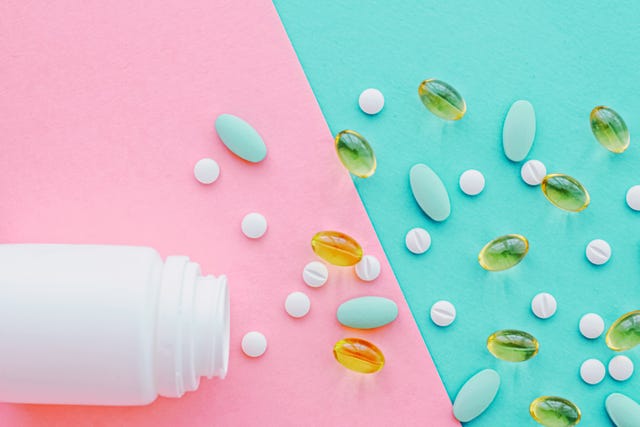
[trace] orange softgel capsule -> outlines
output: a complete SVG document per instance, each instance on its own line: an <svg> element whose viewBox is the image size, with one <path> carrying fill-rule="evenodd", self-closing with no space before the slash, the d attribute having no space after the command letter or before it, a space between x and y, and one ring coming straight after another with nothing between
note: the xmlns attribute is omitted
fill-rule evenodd
<svg viewBox="0 0 640 427"><path fill-rule="evenodd" d="M346 338L337 342L334 347L333 352L334 356L339 363L345 367L356 372L368 374L378 372L383 368L385 361L383 353L373 344L365 340L358 338Z"/></svg>
<svg viewBox="0 0 640 427"><path fill-rule="evenodd" d="M323 259L331 264L339 266L351 266L356 264L362 259L363 253L362 248L355 239L341 232L333 231L322 231L315 234L312 239L311 244L314 252Z"/></svg>

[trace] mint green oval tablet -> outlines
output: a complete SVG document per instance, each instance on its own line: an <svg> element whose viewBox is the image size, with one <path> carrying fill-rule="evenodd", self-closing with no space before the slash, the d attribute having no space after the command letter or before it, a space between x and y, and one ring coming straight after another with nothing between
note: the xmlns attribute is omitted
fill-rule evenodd
<svg viewBox="0 0 640 427"><path fill-rule="evenodd" d="M455 418L462 422L467 422L472 420L482 414L489 406L493 401L499 389L500 383L500 377L498 373L491 369L486 369L474 375L462 386L455 399L453 406L453 411Z"/></svg>
<svg viewBox="0 0 640 427"><path fill-rule="evenodd" d="M449 217L451 209L449 197L446 188L436 173L430 168L423 164L415 164L410 171L410 183L413 195L420 208L432 219L436 221L443 221Z"/></svg>
<svg viewBox="0 0 640 427"><path fill-rule="evenodd" d="M613 423L618 427L640 427L640 404L639 404L630 398L620 393L613 393L606 398L605 405L606 409L609 416Z"/></svg>
<svg viewBox="0 0 640 427"><path fill-rule="evenodd" d="M383 326L390 323L396 319L398 314L398 309L395 302L386 298L374 296L366 296L348 300L339 306L337 312L337 319L342 325L353 328L362 329L371 329Z"/></svg>
<svg viewBox="0 0 640 427"><path fill-rule="evenodd" d="M247 161L254 163L260 162L266 157L267 149L263 140L256 130L244 120L236 116L229 114L222 114L216 119L215 126L216 130L220 138L228 149L241 158Z"/></svg>
<svg viewBox="0 0 640 427"><path fill-rule="evenodd" d="M536 129L535 111L531 103L525 100L518 100L512 105L507 114L503 127L503 147L506 157L510 160L516 162L520 162L526 157L530 150L534 140Z"/></svg>

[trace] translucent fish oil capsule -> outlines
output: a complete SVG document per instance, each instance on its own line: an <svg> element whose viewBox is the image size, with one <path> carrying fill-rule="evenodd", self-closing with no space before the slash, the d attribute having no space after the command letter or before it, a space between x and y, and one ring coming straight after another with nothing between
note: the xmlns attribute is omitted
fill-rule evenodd
<svg viewBox="0 0 640 427"><path fill-rule="evenodd" d="M385 361L383 353L373 344L365 340L357 338L346 338L337 342L334 347L333 352L335 359L343 366L355 372L368 374L378 372L383 368Z"/></svg>
<svg viewBox="0 0 640 427"><path fill-rule="evenodd" d="M508 269L516 265L523 260L528 251L529 247L528 240L523 236L516 234L510 234L496 238L485 245L480 252L478 256L478 260L480 264L485 270L492 271L499 271Z"/></svg>
<svg viewBox="0 0 640 427"><path fill-rule="evenodd" d="M356 264L363 258L363 251L361 247L355 239L341 232L333 231L321 231L314 235L311 242L312 248L315 253L323 259L331 264L339 266L351 266Z"/></svg>
<svg viewBox="0 0 640 427"><path fill-rule="evenodd" d="M579 408L575 404L568 400L560 397L550 396L541 396L534 400L530 405L529 411L533 419L539 423L547 427L569 427L577 425L580 421L581 417L581 413Z"/></svg>
<svg viewBox="0 0 640 427"><path fill-rule="evenodd" d="M619 351L628 350L640 344L640 310L636 310L625 314L615 321L608 330L606 336L606 343L609 348L615 351Z"/></svg>
<svg viewBox="0 0 640 427"><path fill-rule="evenodd" d="M376 167L376 160L374 152L369 143L362 135L357 132L350 130L344 130L335 137L335 147L339 158L342 163L352 174L362 178L366 178L374 174Z"/></svg>
<svg viewBox="0 0 640 427"><path fill-rule="evenodd" d="M615 153L622 153L629 147L630 141L629 132L625 122L619 114L611 108L604 106L597 106L591 111L590 118L591 129L598 142L608 150Z"/></svg>
<svg viewBox="0 0 640 427"><path fill-rule="evenodd" d="M466 104L464 100L457 90L445 82L435 79L427 79L422 82L418 89L418 93L421 100L427 109L437 116L443 119L453 121L461 119L466 112Z"/></svg>
<svg viewBox="0 0 640 427"><path fill-rule="evenodd" d="M578 212L583 210L590 204L590 197L586 189L576 179L564 174L548 174L542 179L541 188L545 196L552 204L561 209L572 212Z"/></svg>
<svg viewBox="0 0 640 427"><path fill-rule="evenodd" d="M510 362L522 362L533 358L538 352L539 345L537 339L526 332L518 330L500 330L489 336L487 340L487 348L496 358Z"/></svg>

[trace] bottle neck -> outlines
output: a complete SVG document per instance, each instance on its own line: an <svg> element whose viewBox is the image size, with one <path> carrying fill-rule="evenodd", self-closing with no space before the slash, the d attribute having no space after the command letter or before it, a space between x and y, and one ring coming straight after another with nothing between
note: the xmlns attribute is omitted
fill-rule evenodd
<svg viewBox="0 0 640 427"><path fill-rule="evenodd" d="M198 389L200 377L204 376L208 378L217 377L224 378L227 371L229 352L229 298L226 277L202 276L199 265L182 256L169 256L164 265L158 301L155 355L155 367L156 387L159 395L167 397L180 397L187 391Z"/></svg>

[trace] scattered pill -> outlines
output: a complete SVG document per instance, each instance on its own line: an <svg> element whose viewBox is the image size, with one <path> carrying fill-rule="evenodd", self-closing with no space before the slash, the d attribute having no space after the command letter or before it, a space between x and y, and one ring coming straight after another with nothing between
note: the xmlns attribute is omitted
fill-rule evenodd
<svg viewBox="0 0 640 427"><path fill-rule="evenodd" d="M522 261L528 252L529 247L528 240L523 236L516 234L509 234L497 238L491 241L484 246L479 253L478 258L479 263L485 270L492 271L502 271L513 267Z"/></svg>
<svg viewBox="0 0 640 427"><path fill-rule="evenodd" d="M543 179L547 173L545 165L541 162L537 160L529 160L522 165L521 172L521 177L523 181L527 184L531 186L535 186L540 185Z"/></svg>
<svg viewBox="0 0 640 427"><path fill-rule="evenodd" d="M355 372L368 374L378 372L383 368L385 361L384 356L380 349L373 344L365 340L358 338L346 338L337 342L334 347L333 352L335 358L342 366Z"/></svg>
<svg viewBox="0 0 640 427"><path fill-rule="evenodd" d="M448 84L442 81L434 79L427 79L422 82L418 89L418 93L421 100L425 107L435 115L443 119L455 121L461 119L464 115L466 111L466 103L458 91Z"/></svg>
<svg viewBox="0 0 640 427"><path fill-rule="evenodd" d="M591 339L595 339L601 336L604 330L604 321L600 315L593 313L589 313L584 315L583 315L579 322L579 329L581 334L586 338Z"/></svg>
<svg viewBox="0 0 640 427"><path fill-rule="evenodd" d="M440 327L444 327L448 326L453 323L456 317L456 311L455 307L451 302L444 300L440 300L433 304L430 311L430 316L433 323Z"/></svg>
<svg viewBox="0 0 640 427"><path fill-rule="evenodd" d="M297 318L303 317L309 312L311 303L308 296L302 292L291 292L287 297L285 301L285 309L288 314L292 317Z"/></svg>
<svg viewBox="0 0 640 427"><path fill-rule="evenodd" d="M368 88L361 93L359 97L359 105L362 111L367 114L372 115L378 114L382 110L384 106L385 101L382 92L377 89L373 88Z"/></svg>
<svg viewBox="0 0 640 427"><path fill-rule="evenodd" d="M523 331L517 330L500 330L489 336L487 340L487 348L496 358L510 362L520 362L528 360L534 357L538 352L539 345L537 339L531 335Z"/></svg>
<svg viewBox="0 0 640 427"><path fill-rule="evenodd" d="M378 278L380 274L381 268L380 263L377 258L371 255L365 255L355 266L355 271L358 278L364 281L372 281Z"/></svg>
<svg viewBox="0 0 640 427"><path fill-rule="evenodd" d="M266 218L262 215L256 212L247 214L243 219L241 226L243 234L247 237L253 239L257 239L261 237L266 233L267 229L267 223Z"/></svg>
<svg viewBox="0 0 640 427"><path fill-rule="evenodd" d="M609 244L605 241L601 239L595 239L588 243L586 250L586 257L592 264L597 265L601 265L605 263L610 259L611 253L611 248Z"/></svg>
<svg viewBox="0 0 640 427"><path fill-rule="evenodd" d="M555 299L552 294L546 293L538 293L532 300L531 304L531 308L533 312L538 318L542 319L546 319L551 317L555 314L557 307L557 303Z"/></svg>
<svg viewBox="0 0 640 427"><path fill-rule="evenodd" d="M356 264L362 259L363 253L361 246L351 237L342 232L332 231L321 231L314 235L311 242L312 248L315 253L323 259L331 264L339 266L351 266Z"/></svg>
<svg viewBox="0 0 640 427"><path fill-rule="evenodd" d="M302 274L303 280L308 286L316 288L324 285L328 279L329 272L327 266L321 262L317 261L312 261L305 266Z"/></svg>
<svg viewBox="0 0 640 427"><path fill-rule="evenodd" d="M583 210L590 204L590 197L586 189L575 179L567 175L561 174L548 174L543 179L541 185L542 192L551 203L560 209L572 212L578 212Z"/></svg>
<svg viewBox="0 0 640 427"><path fill-rule="evenodd" d="M449 217L451 209L449 197L446 188L436 173L426 165L422 164L415 164L410 171L410 184L414 198L424 213L434 220L439 222L445 220Z"/></svg>
<svg viewBox="0 0 640 427"><path fill-rule="evenodd" d="M194 176L200 183L205 184L210 184L214 182L218 179L220 173L220 169L218 164L215 160L208 158L203 158L198 161L194 167Z"/></svg>
<svg viewBox="0 0 640 427"><path fill-rule="evenodd" d="M430 248L431 244L431 239L430 235L426 230L422 228L417 227L412 229L406 234L405 241L406 246L409 251L415 254L421 254L425 252Z"/></svg>
<svg viewBox="0 0 640 427"><path fill-rule="evenodd" d="M536 129L536 120L534 108L531 103L525 100L518 100L512 104L505 119L503 127L503 147L506 157L510 160L516 162L522 161L528 154L532 146L535 137Z"/></svg>
<svg viewBox="0 0 640 427"><path fill-rule="evenodd" d="M552 427L571 427L577 425L580 421L581 417L581 413L579 409L575 404L568 400L560 397L550 396L540 396L531 403L529 408L530 414L535 421L545 426Z"/></svg>
<svg viewBox="0 0 640 427"><path fill-rule="evenodd" d="M459 185L461 189L464 193L468 195L473 196L477 195L483 191L485 184L485 178L481 172L473 169L471 169L462 173L459 180Z"/></svg>
<svg viewBox="0 0 640 427"><path fill-rule="evenodd" d="M604 378L606 371L604 364L600 361L596 359L589 359L584 361L581 365L580 370L580 375L583 381L588 384L593 385L600 383Z"/></svg>
<svg viewBox="0 0 640 427"><path fill-rule="evenodd" d="M630 398L620 393L612 393L607 398L605 402L605 407L610 418L616 427L636 427L640 426L640 404L639 404Z"/></svg>
<svg viewBox="0 0 640 427"><path fill-rule="evenodd" d="M265 336L261 333L256 331L252 331L245 334L242 340L242 349L245 354L250 357L258 357L264 354L266 350L267 346L267 341Z"/></svg>
<svg viewBox="0 0 640 427"><path fill-rule="evenodd" d="M626 194L626 201L628 205L631 209L636 211L640 211L640 185L635 185L628 190Z"/></svg>
<svg viewBox="0 0 640 427"><path fill-rule="evenodd" d="M634 369L634 365L630 358L623 355L619 355L612 358L609 362L608 366L609 374L614 380L619 381L625 381L631 377L633 373Z"/></svg>
<svg viewBox="0 0 640 427"><path fill-rule="evenodd" d="M335 137L335 148L341 162L352 174L362 178L367 178L374 174L376 167L376 160L374 152L368 141L360 133L350 130L344 130Z"/></svg>
<svg viewBox="0 0 640 427"><path fill-rule="evenodd" d="M595 137L600 144L608 150L615 153L622 153L629 147L630 141L629 133L626 124L620 115L611 108L603 106L597 106L591 111L590 118L591 129Z"/></svg>
<svg viewBox="0 0 640 427"><path fill-rule="evenodd" d="M398 308L395 302L386 298L375 296L365 296L351 299L343 303L338 307L336 315L339 322L345 326L358 329L374 329L388 324L394 321L398 315Z"/></svg>
<svg viewBox="0 0 640 427"><path fill-rule="evenodd" d="M453 404L453 411L455 418L462 422L468 422L474 419L484 412L493 401L500 387L500 375L494 370L488 369L479 372L466 381L458 393Z"/></svg>
<svg viewBox="0 0 640 427"><path fill-rule="evenodd" d="M244 120L231 114L222 114L216 119L215 126L216 130L221 140L229 150L239 157L249 162L256 163L261 161L266 157L267 151L266 145L256 130Z"/></svg>
<svg viewBox="0 0 640 427"><path fill-rule="evenodd" d="M624 314L613 323L607 332L606 337L606 343L609 348L615 351L622 351L631 349L640 344L640 310L637 310Z"/></svg>

